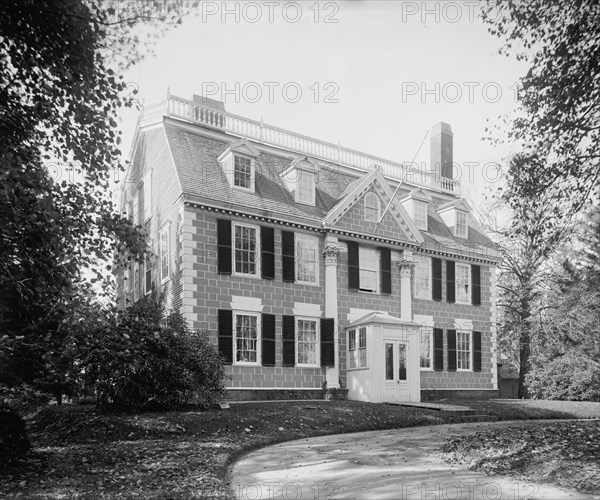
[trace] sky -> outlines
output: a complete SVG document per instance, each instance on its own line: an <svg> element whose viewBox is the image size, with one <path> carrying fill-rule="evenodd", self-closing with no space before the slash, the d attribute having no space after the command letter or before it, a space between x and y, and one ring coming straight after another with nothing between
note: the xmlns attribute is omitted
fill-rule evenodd
<svg viewBox="0 0 600 500"><path fill-rule="evenodd" d="M510 113L515 106L515 84L527 69L524 64L497 53L502 41L488 32L479 15L477 1L440 2L386 1L309 1L295 2L274 1L240 2L202 1L196 15L186 18L180 26L159 40L153 54L130 69L125 76L130 88L138 90L137 98L142 102L165 97L168 88L173 95L189 99L196 93L224 101L227 111L296 132L398 162L427 162L429 158L429 129L442 120L451 125L454 135L454 162L459 165L462 196L478 207L487 186L498 183L498 166L513 151L509 145L498 146L484 140L486 125L499 123L498 117ZM137 111L127 110L122 116L125 151L129 150L137 119Z"/></svg>

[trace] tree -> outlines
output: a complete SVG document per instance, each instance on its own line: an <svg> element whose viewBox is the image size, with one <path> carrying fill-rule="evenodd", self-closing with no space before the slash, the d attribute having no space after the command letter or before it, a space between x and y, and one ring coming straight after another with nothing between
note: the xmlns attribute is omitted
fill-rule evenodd
<svg viewBox="0 0 600 500"><path fill-rule="evenodd" d="M595 0L576 0L569 2L554 0L509 0L503 2L489 1L483 11L483 17L491 33L506 40L501 52L507 55L516 53L518 59L527 61L530 65L528 72L521 80L518 94L519 114L512 122L506 121L509 142L520 144L525 152L534 153L544 161L523 164L520 170L513 172L515 177L514 196L526 198L544 194L550 203L562 203L568 215L576 215L598 192L600 169L600 37L600 4Z"/></svg>
<svg viewBox="0 0 600 500"><path fill-rule="evenodd" d="M48 368L47 355L58 357L66 342L64 323L78 295L77 283L91 273L91 281L103 283L102 292L110 294L110 267L107 263L116 246L138 256L145 251L144 237L118 213L110 195L111 174L121 170L120 134L117 130L117 113L122 106L132 106L132 100L125 95L127 85L117 73L139 59L148 42L156 39L161 32L176 25L193 4L181 1L109 2L86 0L8 0L3 3L0 19L0 271L0 355L6 362L0 372L0 383L34 382ZM17 363L22 356L32 361L27 366Z"/></svg>

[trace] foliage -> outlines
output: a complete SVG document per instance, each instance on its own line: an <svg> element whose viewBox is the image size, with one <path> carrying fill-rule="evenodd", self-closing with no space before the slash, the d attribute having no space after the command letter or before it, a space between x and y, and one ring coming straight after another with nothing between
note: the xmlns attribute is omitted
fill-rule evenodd
<svg viewBox="0 0 600 500"><path fill-rule="evenodd" d="M10 387L0 384L0 406L14 410L21 414L27 413L29 411L33 410L37 407L45 404L50 400L47 394L43 392L25 384Z"/></svg>
<svg viewBox="0 0 600 500"><path fill-rule="evenodd" d="M521 145L524 151L534 153L544 161L524 163L514 174L515 196L527 198L544 193L549 201L567 205L566 214L573 215L583 207L598 188L600 172L600 89L598 83L600 76L600 4L595 0L578 0L570 2L539 0L528 1L510 0L499 2L489 0L483 11L483 17L491 33L503 39L505 44L500 52L509 55L516 53L517 58L529 62L529 71L520 81L521 89L517 96L519 107L518 114L512 122L506 119L508 133L507 142Z"/></svg>
<svg viewBox="0 0 600 500"><path fill-rule="evenodd" d="M210 343L208 334L192 331L180 314L172 313L165 318L163 300L155 295L150 295L137 302L106 325L91 333L82 350L78 354L86 383L95 389L99 406L130 410L169 409L179 407L194 397L211 402L219 400L224 392L224 366L216 349Z"/></svg>
<svg viewBox="0 0 600 500"><path fill-rule="evenodd" d="M583 401L600 401L600 363L596 360L581 356L578 352L569 351L563 355L551 359L543 358L527 377L527 385L532 396L541 399Z"/></svg>
<svg viewBox="0 0 600 500"><path fill-rule="evenodd" d="M5 462L11 462L18 458L22 458L30 449L30 444L28 439L24 420L16 411L0 404L0 463Z"/></svg>
<svg viewBox="0 0 600 500"><path fill-rule="evenodd" d="M118 73L139 58L148 41L154 40L163 31L176 25L193 4L181 1L105 2L98 0L5 0L0 18L0 291L0 379L8 384L35 383L39 381L57 393L72 389L64 373L70 363L62 357L69 340L70 313L80 295L82 280L94 283L107 301L111 291L110 265L104 265L112 256L115 245L137 256L143 253L145 245L141 234L119 215L110 195L113 174L123 170L116 116L121 107L134 104L133 95L126 96L128 85Z"/></svg>

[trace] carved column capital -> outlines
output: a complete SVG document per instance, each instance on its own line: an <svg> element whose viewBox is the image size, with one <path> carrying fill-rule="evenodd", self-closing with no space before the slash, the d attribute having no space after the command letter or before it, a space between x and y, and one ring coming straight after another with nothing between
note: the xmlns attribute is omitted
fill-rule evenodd
<svg viewBox="0 0 600 500"><path fill-rule="evenodd" d="M398 267L402 276L406 276L410 277L412 275L412 271L415 266L415 262L411 261L413 260L408 260L404 259L398 262Z"/></svg>
<svg viewBox="0 0 600 500"><path fill-rule="evenodd" d="M339 247L336 245L331 243L327 243L324 247L322 252L325 259L325 265L337 265L338 260L340 252Z"/></svg>

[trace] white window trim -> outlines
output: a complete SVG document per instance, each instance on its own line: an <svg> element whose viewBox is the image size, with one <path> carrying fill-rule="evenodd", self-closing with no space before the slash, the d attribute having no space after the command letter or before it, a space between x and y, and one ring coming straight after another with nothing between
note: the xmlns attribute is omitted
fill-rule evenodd
<svg viewBox="0 0 600 500"><path fill-rule="evenodd" d="M456 210L455 212L455 216L454 233L455 237L466 239L468 238L468 222L467 213L460 210ZM465 233L461 235L458 231L458 221L459 215L464 215L465 219Z"/></svg>
<svg viewBox="0 0 600 500"><path fill-rule="evenodd" d="M363 216L364 220L368 222L379 222L381 215L381 201L379 197L374 192L370 192L365 195L363 202L363 212L364 210ZM367 198L375 198L377 207L376 221L373 221L367 218Z"/></svg>
<svg viewBox="0 0 600 500"><path fill-rule="evenodd" d="M232 223L232 230L231 234L232 240L232 275L242 277L261 278L261 264L260 241L261 236L260 227L261 226L234 221ZM236 251L235 230L236 226L252 228L256 230L255 255L256 273L244 273L236 271Z"/></svg>
<svg viewBox="0 0 600 500"><path fill-rule="evenodd" d="M295 240L296 257L295 260L295 283L305 285L319 286L320 282L320 272L319 245L319 239L318 237L295 232L294 234ZM316 266L315 281L306 281L298 279L298 258L297 254L299 247L300 249L299 242L301 239L309 241L316 246Z"/></svg>
<svg viewBox="0 0 600 500"><path fill-rule="evenodd" d="M311 368L320 367L320 318L305 316L295 316L295 329L296 333L295 350L295 359L297 367L307 367ZM316 340L316 364L311 364L299 363L298 358L298 351L299 337L298 333L299 329L298 325L300 320L311 321L315 322Z"/></svg>
<svg viewBox="0 0 600 500"><path fill-rule="evenodd" d="M463 330L456 330L456 365L457 371L466 372L473 372L473 330L461 329ZM459 335L462 333L469 333L469 364L470 368L466 369L462 368L459 368Z"/></svg>
<svg viewBox="0 0 600 500"><path fill-rule="evenodd" d="M468 264L458 263L458 261L455 265L455 299L457 304L463 304L467 305L471 304L471 266ZM467 268L467 283L468 287L467 292L467 300L463 301L459 300L458 295L458 267L463 267Z"/></svg>
<svg viewBox="0 0 600 500"><path fill-rule="evenodd" d="M419 365L421 371L434 371L433 363L434 361L434 346L433 331L433 327L427 327L422 328L419 333L420 337L419 338ZM423 335L428 335L430 344L429 363L429 367L420 367L421 353L421 339Z"/></svg>
<svg viewBox="0 0 600 500"><path fill-rule="evenodd" d="M316 173L308 169L298 168L296 170L296 176L295 201L298 203L311 206L315 206L316 198ZM313 181L312 186L311 199L308 201L299 199L299 184L301 176L305 174L309 174L312 175Z"/></svg>
<svg viewBox="0 0 600 500"><path fill-rule="evenodd" d="M165 223L162 227L159 232L159 267L160 271L161 285L169 281L171 277L171 249L170 226L170 221ZM164 233L168 234L167 235L167 275L163 277L163 257L162 238Z"/></svg>
<svg viewBox="0 0 600 500"><path fill-rule="evenodd" d="M380 294L380 289L381 257L380 253L378 249L374 247L359 246L359 292L371 294ZM366 249L367 248L375 251L376 256L377 260L375 267L376 276L375 285L376 285L375 290L367 290L361 288L360 275L361 270L365 270L372 271L371 269L362 268L360 262L361 262L361 258L360 254L362 249Z"/></svg>
<svg viewBox="0 0 600 500"><path fill-rule="evenodd" d="M428 203L424 201L416 199L412 200L413 206L413 220L417 228L421 230L428 231ZM420 224L416 217L416 209L419 204L423 204L425 212L425 217L424 222Z"/></svg>
<svg viewBox="0 0 600 500"><path fill-rule="evenodd" d="M424 263L423 264L427 270L428 274L428 282L427 297L422 297L417 295L416 276L416 271L414 274L415 278L414 288L415 292L414 294L414 298L420 300L432 300L432 262L430 257L426 256L415 256L414 259L419 261L418 264Z"/></svg>
<svg viewBox="0 0 600 500"><path fill-rule="evenodd" d="M251 156L235 152L232 152L231 160L232 162L232 173L231 184L233 189L236 190L253 193L255 192L255 159ZM235 185L235 156L242 158L250 160L250 187L248 188L240 186Z"/></svg>
<svg viewBox="0 0 600 500"><path fill-rule="evenodd" d="M240 366L262 366L262 354L261 350L262 342L261 319L261 314L256 312L251 311L235 310L233 314L233 365ZM256 355L257 361L253 362L237 361L237 315L246 316L252 316L257 318L257 345L256 349L257 357Z"/></svg>

